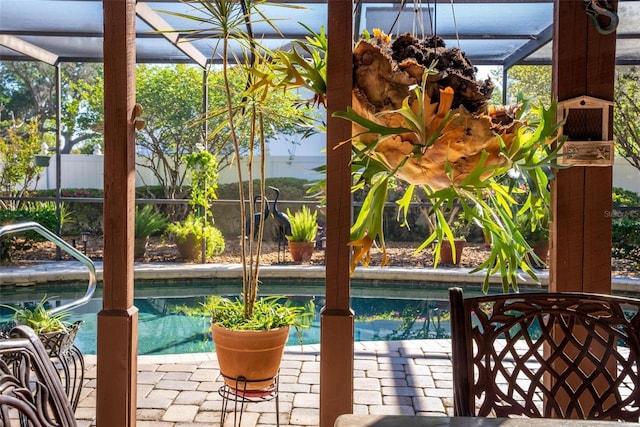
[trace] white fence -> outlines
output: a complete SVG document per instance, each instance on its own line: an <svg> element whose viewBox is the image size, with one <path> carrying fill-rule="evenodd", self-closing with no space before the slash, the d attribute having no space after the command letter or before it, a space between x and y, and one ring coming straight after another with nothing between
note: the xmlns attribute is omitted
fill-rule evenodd
<svg viewBox="0 0 640 427"><path fill-rule="evenodd" d="M104 167L102 155L75 155L62 155L61 188L103 188ZM290 177L311 180L320 179L324 176L313 169L326 163L325 156L297 155L295 157L268 155L266 163L267 177ZM640 172L622 158L617 158L613 170L613 185L640 193ZM40 177L37 189L56 189L56 159L52 156L50 165ZM157 185L158 181L148 169L138 167L136 171L136 185ZM220 173L219 182L222 184L236 181L235 168L227 168Z"/></svg>
<svg viewBox="0 0 640 427"><path fill-rule="evenodd" d="M620 187L640 194L640 171L634 167L626 160L620 157L616 157L613 170L613 185L616 187Z"/></svg>
<svg viewBox="0 0 640 427"><path fill-rule="evenodd" d="M104 171L103 155L86 155L72 154L70 155L61 155L61 169L60 174L61 188L88 188L103 189ZM325 156L298 156L291 160L289 156L267 156L266 171L267 177L290 177L310 180L321 179L323 175L312 170L324 164ZM40 190L56 188L56 177L57 169L56 158L52 155L50 164L41 175L36 188ZM149 185L158 185L158 180L148 168L136 166L136 186ZM226 168L220 172L219 183L223 184L237 181L235 168ZM144 162L143 158L138 158L138 162Z"/></svg>

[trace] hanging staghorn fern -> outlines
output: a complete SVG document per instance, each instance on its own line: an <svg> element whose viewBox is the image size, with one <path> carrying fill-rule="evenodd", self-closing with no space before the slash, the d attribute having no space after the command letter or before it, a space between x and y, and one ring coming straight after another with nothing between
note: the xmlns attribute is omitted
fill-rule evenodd
<svg viewBox="0 0 640 427"><path fill-rule="evenodd" d="M354 70L353 107L334 115L352 121L355 131L352 139L355 188L369 188L362 208L351 230L351 244L353 248L352 271L359 263L369 265L371 248L377 244L383 252L382 265L386 264L382 214L387 198L389 180L394 177L408 184L404 195L398 202L401 216L405 216L416 187L421 188L431 201L436 228L419 247L417 252L435 242L434 257L437 265L443 240L454 241L446 214L459 205L465 219L480 226L493 245L489 259L474 271L485 270L484 290L488 290L490 274L499 272L505 293L511 287L517 290L517 276L520 270L538 280L525 255L533 251L518 230L514 220L515 194L525 192L517 183L531 190L518 215L534 214L534 210L548 208L549 198L548 184L559 146L560 126L556 121L555 104L548 108L522 100L514 107L491 107L487 104L494 86L490 81L476 82L474 69L460 49L447 49L439 38L433 37L421 42L410 35L404 35L392 42L390 36L376 30L372 38L365 34L354 49Z"/></svg>

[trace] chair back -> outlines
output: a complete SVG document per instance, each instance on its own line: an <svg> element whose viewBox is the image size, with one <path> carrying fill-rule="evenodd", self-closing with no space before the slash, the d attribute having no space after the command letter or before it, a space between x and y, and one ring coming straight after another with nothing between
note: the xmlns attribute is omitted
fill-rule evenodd
<svg viewBox="0 0 640 427"><path fill-rule="evenodd" d="M0 339L0 426L5 427L20 426L73 427L77 426L72 409L57 372L40 340L33 330L25 326L18 326L11 330L8 338Z"/></svg>
<svg viewBox="0 0 640 427"><path fill-rule="evenodd" d="M453 358L454 410L456 416L491 416L504 417L515 416L557 418L604 419L637 422L640 414L640 315L640 301L629 298L579 293L528 293L493 295L465 298L461 288L453 288L449 290Z"/></svg>

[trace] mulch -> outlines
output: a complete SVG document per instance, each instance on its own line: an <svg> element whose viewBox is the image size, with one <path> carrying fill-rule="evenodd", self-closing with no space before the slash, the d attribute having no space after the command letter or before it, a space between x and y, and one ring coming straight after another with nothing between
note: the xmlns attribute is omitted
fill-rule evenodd
<svg viewBox="0 0 640 427"><path fill-rule="evenodd" d="M396 267L433 267L433 258L430 248L417 253L414 252L421 242L387 242L387 255L390 265ZM152 237L150 241L144 258L136 261L155 262L200 262L198 261L185 261L181 259L174 243L159 237ZM56 260L56 246L50 242L40 242L27 250L17 251L12 252L12 263L18 263L24 260ZM460 263L460 267L476 267L486 260L490 250L482 243L466 243ZM272 265L281 264L284 256L284 264L294 264L287 250L282 252L278 256L278 247L277 242L264 242L261 259L264 265ZM223 253L208 260L209 263L222 264L235 264L241 262L239 241L227 239L225 249ZM612 274L617 276L640 277L640 269L632 261L612 258ZM86 251L87 256L95 261L103 261L103 242L101 237L90 236L87 242ZM316 249L308 265L325 265L324 250ZM371 265L379 265L381 258L380 250L373 250ZM77 239L74 244L80 251L84 251L84 244ZM73 244L73 237L65 237L66 241ZM63 259L73 259L63 251Z"/></svg>

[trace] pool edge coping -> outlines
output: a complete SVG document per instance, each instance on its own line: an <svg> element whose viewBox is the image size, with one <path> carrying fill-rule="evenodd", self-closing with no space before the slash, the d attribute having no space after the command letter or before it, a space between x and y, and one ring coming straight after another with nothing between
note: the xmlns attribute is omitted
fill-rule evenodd
<svg viewBox="0 0 640 427"><path fill-rule="evenodd" d="M472 268L456 267L358 267L352 276L352 280L373 281L386 281L482 283L485 276L484 272L471 273ZM49 261L28 263L17 266L3 267L0 271L0 285L24 285L60 281L84 281L87 277L86 267L77 261ZM237 279L241 277L242 266L238 264L194 264L172 263L134 263L134 279L140 280L207 279ZM262 279L286 279L294 276L300 279L325 280L325 266L301 265L263 265L260 270ZM612 288L617 291L628 292L637 291L640 284L640 278L613 276L612 281ZM548 270L538 270L536 273L540 281L539 285L524 273L518 276L519 286L547 286L549 279ZM95 262L98 282L103 279L103 262ZM496 274L490 276L490 284L502 284L501 276Z"/></svg>

